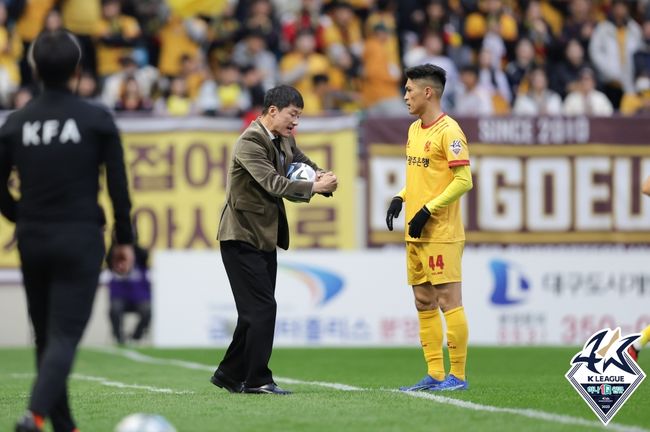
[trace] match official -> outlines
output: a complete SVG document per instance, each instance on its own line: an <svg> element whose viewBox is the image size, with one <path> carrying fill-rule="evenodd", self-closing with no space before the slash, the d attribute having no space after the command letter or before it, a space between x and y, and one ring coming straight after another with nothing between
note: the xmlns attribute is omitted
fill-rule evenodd
<svg viewBox="0 0 650 432"><path fill-rule="evenodd" d="M459 198L472 187L467 140L459 125L442 111L440 103L446 81L446 73L442 68L429 64L408 68L405 72L407 79L404 98L410 114L419 117L409 128L406 149L406 187L393 198L387 212L386 222L389 230L393 230L393 218L398 216L405 201L408 226L406 234L407 275L414 294L420 329L420 336L428 371L424 378L416 384L400 388L404 391L431 390L460 390L468 388L465 371L468 336L468 326L462 302L461 285L461 265L465 236L461 218ZM442 318L439 310L444 316L450 364L449 374L445 373L442 348L443 340Z"/></svg>
<svg viewBox="0 0 650 432"><path fill-rule="evenodd" d="M100 165L105 167L108 190L113 204L115 223L114 236L117 244L113 252L113 268L125 274L134 263L133 238L130 216L131 205L120 137L110 112L84 101L75 94L80 75L81 49L75 37L65 30L41 32L30 48L27 58L43 88L42 94L8 117L0 130L0 212L16 224L17 241L30 318L34 328L36 347L37 375L30 397L28 411L15 427L16 432L37 432L43 430L45 419L49 418L55 432L71 432L77 430L68 402L67 381L80 339L90 316L104 254L104 214L98 203ZM20 198L17 202L8 191L8 178L13 167L17 169L20 185Z"/></svg>

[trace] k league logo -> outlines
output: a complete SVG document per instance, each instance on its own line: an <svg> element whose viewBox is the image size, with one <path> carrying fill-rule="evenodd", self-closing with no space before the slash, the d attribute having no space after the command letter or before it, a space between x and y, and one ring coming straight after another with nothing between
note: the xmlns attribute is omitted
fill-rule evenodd
<svg viewBox="0 0 650 432"><path fill-rule="evenodd" d="M599 418L603 424L607 425L617 412L645 378L645 374L627 354L627 348L641 335L635 334L621 337L619 328L612 330L607 328L597 332L586 342L582 350L570 361L572 366L565 376L576 390Z"/></svg>
<svg viewBox="0 0 650 432"><path fill-rule="evenodd" d="M453 140L451 144L450 145L450 150L457 156L459 155L462 150L462 144L460 140Z"/></svg>

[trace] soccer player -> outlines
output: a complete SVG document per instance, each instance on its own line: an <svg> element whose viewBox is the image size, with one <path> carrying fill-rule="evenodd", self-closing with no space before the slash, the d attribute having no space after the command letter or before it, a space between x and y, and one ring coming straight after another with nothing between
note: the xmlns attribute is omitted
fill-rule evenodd
<svg viewBox="0 0 650 432"><path fill-rule="evenodd" d="M81 72L81 49L77 38L63 29L40 33L29 49L29 61L44 91L21 109L10 114L0 129L0 212L16 224L16 235L29 314L35 333L37 375L31 392L27 413L15 426L15 432L41 432L46 418L50 419L54 432L70 432L77 431L68 400L67 383L78 345L91 313L104 254L104 214L97 201L101 166L105 173L115 221L115 246L113 250L113 268L120 273L129 272L134 258L132 229L130 219L131 204L120 136L110 113L101 107L88 103L75 94ZM14 165L20 180L20 200L15 200L8 190L8 178Z"/></svg>
<svg viewBox="0 0 650 432"><path fill-rule="evenodd" d="M419 117L409 128L406 149L406 186L391 201L386 217L387 229L393 230L393 219L399 216L404 201L406 205L405 214L409 229L405 232L408 282L412 287L419 320L421 341L427 366L427 375L416 384L400 388L404 391L433 390L460 390L468 388L465 371L468 336L468 327L461 296L461 261L465 238L460 211L459 198L472 187L467 141L459 125L441 110L441 100L446 80L446 71L430 63L406 69L405 101L410 114ZM443 360L443 329L441 311L447 327L446 335L450 362L450 373L446 375Z"/></svg>

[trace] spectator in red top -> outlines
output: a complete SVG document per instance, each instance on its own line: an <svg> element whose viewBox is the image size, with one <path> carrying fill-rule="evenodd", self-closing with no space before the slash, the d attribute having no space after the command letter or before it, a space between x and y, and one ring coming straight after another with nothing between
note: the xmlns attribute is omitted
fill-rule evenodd
<svg viewBox="0 0 650 432"><path fill-rule="evenodd" d="M288 51L290 47L294 46L296 37L301 30L308 29L314 33L316 42L316 50L321 51L324 46L323 42L322 29L320 25L320 8L318 0L301 0L301 5L299 10L293 15L283 17L282 34L283 41L282 42L284 52Z"/></svg>

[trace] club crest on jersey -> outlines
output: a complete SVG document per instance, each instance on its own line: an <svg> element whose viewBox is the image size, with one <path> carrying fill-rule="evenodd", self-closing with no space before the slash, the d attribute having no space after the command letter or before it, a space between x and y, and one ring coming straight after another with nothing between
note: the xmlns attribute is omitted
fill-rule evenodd
<svg viewBox="0 0 650 432"><path fill-rule="evenodd" d="M424 146L424 151L425 153L429 153L431 144L431 141L427 141Z"/></svg>
<svg viewBox="0 0 650 432"><path fill-rule="evenodd" d="M453 140L451 144L450 145L450 150L457 156L461 153L462 149L462 144L460 140Z"/></svg>

